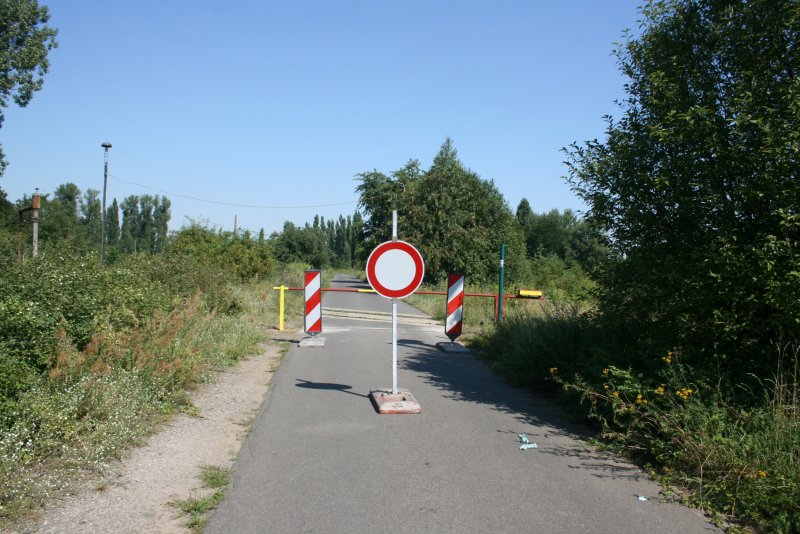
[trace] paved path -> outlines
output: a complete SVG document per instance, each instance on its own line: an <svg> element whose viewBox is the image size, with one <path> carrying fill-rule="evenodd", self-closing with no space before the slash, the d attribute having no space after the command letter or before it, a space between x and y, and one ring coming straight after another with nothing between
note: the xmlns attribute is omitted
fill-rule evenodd
<svg viewBox="0 0 800 534"><path fill-rule="evenodd" d="M422 415L378 415L367 396L371 388L391 386L391 331L389 323L323 317L325 348L291 348L273 380L273 389L239 455L226 500L211 517L207 533L348 533L365 532L586 533L718 532L697 511L658 502L659 488L635 468L581 444L550 404L504 384L472 356L439 353L434 343L446 340L439 325L399 324L398 387L410 389L422 405ZM340 308L367 307L391 309L388 301L376 295L325 293L323 306ZM521 452L517 433L526 433L540 448ZM636 496L645 495L649 500L641 503Z"/></svg>

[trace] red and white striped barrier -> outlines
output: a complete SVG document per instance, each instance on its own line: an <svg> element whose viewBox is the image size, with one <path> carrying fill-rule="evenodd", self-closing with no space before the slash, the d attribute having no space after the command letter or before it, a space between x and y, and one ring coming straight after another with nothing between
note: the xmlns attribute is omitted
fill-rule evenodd
<svg viewBox="0 0 800 534"><path fill-rule="evenodd" d="M322 332L321 282L321 274L319 270L310 270L304 272L304 290L305 302L304 325L304 331L308 334L317 334Z"/></svg>
<svg viewBox="0 0 800 534"><path fill-rule="evenodd" d="M463 308L464 292L464 274L450 274L448 278L448 284L446 314L445 334L450 338L451 342L461 335L462 331Z"/></svg>

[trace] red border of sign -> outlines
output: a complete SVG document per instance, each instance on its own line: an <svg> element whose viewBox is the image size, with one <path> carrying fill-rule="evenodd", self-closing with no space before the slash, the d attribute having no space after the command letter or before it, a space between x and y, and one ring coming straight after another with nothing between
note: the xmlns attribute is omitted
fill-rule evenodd
<svg viewBox="0 0 800 534"><path fill-rule="evenodd" d="M377 246L371 253L367 261L366 268L367 280L376 292L382 296L391 299L398 298L402 299L414 293L420 285L424 276L424 263L420 252L412 245L403 241L387 241ZM379 283L375 274L375 268L378 260L382 255L391 250L401 250L410 255L414 263L415 269L415 275L410 284L404 288L397 290L392 290L385 287Z"/></svg>

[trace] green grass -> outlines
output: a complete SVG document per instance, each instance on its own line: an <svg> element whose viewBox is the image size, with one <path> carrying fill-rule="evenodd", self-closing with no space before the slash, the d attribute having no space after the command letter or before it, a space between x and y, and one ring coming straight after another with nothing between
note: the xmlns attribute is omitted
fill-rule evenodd
<svg viewBox="0 0 800 534"><path fill-rule="evenodd" d="M193 532L200 533L206 525L208 518L208 513L218 506L224 499L225 490L230 482L230 471L220 466L202 466L200 478L205 487L216 491L207 496L199 498L193 497L183 500L172 501L170 504L189 516L189 520L186 526Z"/></svg>
<svg viewBox="0 0 800 534"><path fill-rule="evenodd" d="M221 489L228 486L230 478L230 471L231 470L216 466L209 465L203 467L201 470L201 479L206 487L213 489Z"/></svg>

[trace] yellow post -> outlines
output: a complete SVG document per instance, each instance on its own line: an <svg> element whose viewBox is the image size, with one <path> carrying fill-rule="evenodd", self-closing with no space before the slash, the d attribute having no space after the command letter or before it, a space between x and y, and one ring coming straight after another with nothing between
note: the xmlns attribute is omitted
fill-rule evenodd
<svg viewBox="0 0 800 534"><path fill-rule="evenodd" d="M278 287L273 287L273 290L280 290L279 299L279 331L284 331L284 321L285 301L284 292L289 288L282 285Z"/></svg>

